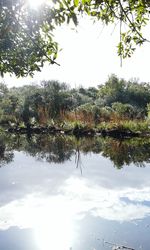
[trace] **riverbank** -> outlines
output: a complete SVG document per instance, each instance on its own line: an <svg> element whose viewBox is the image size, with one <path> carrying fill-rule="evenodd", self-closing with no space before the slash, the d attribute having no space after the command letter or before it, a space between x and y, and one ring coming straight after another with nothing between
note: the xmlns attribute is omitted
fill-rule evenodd
<svg viewBox="0 0 150 250"><path fill-rule="evenodd" d="M105 137L106 136L118 138L142 137L149 137L150 135L150 131L149 129L145 130L143 125L142 129L141 129L134 127L134 129L130 126L125 126L118 124L113 125L111 124L105 124L105 128L104 126L91 127L84 125L86 126L75 124L77 125L65 127L57 125L49 126L36 126L30 125L21 127L19 126L14 126L6 128L5 127L5 132L11 133L26 134L53 134L57 134L74 135L78 137L87 136L101 136Z"/></svg>

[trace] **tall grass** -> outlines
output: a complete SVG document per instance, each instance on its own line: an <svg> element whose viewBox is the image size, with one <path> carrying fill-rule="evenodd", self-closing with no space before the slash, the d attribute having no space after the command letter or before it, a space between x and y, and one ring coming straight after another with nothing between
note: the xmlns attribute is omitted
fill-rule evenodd
<svg viewBox="0 0 150 250"><path fill-rule="evenodd" d="M98 113L95 117L95 113L90 110L84 111L86 110L76 110L68 112L61 114L61 119L66 125L66 127L74 127L77 125L80 127L88 127L92 128L94 127L100 129L104 129L109 130L111 129L130 130L134 132L140 131L141 132L150 131L150 121L147 119L132 119L132 120L126 117L118 116L120 115L115 112L110 112L109 114L104 112Z"/></svg>

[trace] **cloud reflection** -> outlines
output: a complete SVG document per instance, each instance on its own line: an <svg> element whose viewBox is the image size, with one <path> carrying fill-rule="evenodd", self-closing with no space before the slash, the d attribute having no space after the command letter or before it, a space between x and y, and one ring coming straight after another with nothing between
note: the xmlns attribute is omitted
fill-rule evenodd
<svg viewBox="0 0 150 250"><path fill-rule="evenodd" d="M71 177L66 180L64 185L60 187L58 195L49 195L41 193L35 193L28 195L23 199L13 201L5 205L0 208L0 229L5 230L12 226L17 226L20 228L32 228L37 229L37 234L42 230L52 230L53 232L63 231L63 227L64 225L67 231L72 232L71 228L73 225L75 220L79 220L89 213L94 216L103 218L109 220L113 220L122 222L134 220L138 219L142 219L150 214L150 206L145 205L144 201L150 201L149 192L150 194L150 188L145 188L138 190L131 188L121 190L117 189L116 190L108 189L94 185L90 185L86 179L82 178L80 179Z"/></svg>
<svg viewBox="0 0 150 250"><path fill-rule="evenodd" d="M118 170L112 167L112 163L103 157L92 154L86 155L81 155L84 163L83 168L83 176L80 175L79 169L76 169L73 158L69 161L59 168L59 164L51 165L45 162L36 161L33 157L25 156L21 151L15 155L15 161L10 165L15 167L1 169L0 181L1 185L0 201L0 230L6 230L15 226L21 229L29 228L33 229L34 237L38 250L43 250L54 249L52 250L69 249L77 240L80 229L78 228L79 224L85 217L90 215L98 219L102 218L109 221L122 222L130 222L138 219L142 219L150 215L150 198L149 167L144 169L131 167L127 169Z"/></svg>

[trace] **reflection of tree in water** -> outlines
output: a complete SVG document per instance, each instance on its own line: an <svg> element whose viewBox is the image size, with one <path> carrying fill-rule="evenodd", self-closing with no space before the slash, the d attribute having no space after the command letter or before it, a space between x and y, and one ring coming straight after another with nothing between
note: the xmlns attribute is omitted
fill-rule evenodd
<svg viewBox="0 0 150 250"><path fill-rule="evenodd" d="M5 165L6 164L10 163L13 159L14 155L14 153L10 150L9 149L5 143L5 139L2 137L0 137L0 167Z"/></svg>
<svg viewBox="0 0 150 250"><path fill-rule="evenodd" d="M34 157L38 160L43 160L48 162L61 163L67 160L71 159L72 156L75 155L76 161L76 165L82 173L82 164L81 160L82 154L87 154L91 152L95 154L99 154L102 153L104 157L109 158L113 162L115 167L120 168L124 165L129 165L132 163L139 167L143 167L145 163L150 163L150 138L137 138L122 140L117 140L112 138L94 137L83 138L77 139L72 136L66 136L60 135L56 136L48 135L32 135L30 138L25 135L1 135L0 140L0 166L1 166L10 162L13 160L13 150L22 151Z"/></svg>
<svg viewBox="0 0 150 250"><path fill-rule="evenodd" d="M145 165L145 163L149 163L150 161L150 139L136 138L125 140L119 141L111 138L107 138L107 139L103 146L103 156L105 157L109 157L110 159L114 164L117 168L122 168L124 164L125 165L129 165L132 163L139 167L144 167Z"/></svg>
<svg viewBox="0 0 150 250"><path fill-rule="evenodd" d="M80 171L82 171L81 168L82 163L81 162L81 152L85 154L89 153L91 151L98 153L101 151L101 143L99 143L93 138L86 138L78 139L72 136L55 136L37 135L29 138L28 139L28 144L26 144L25 151L29 154L36 157L39 160L45 160L48 162L61 163L71 158L71 156L75 155L75 159L77 168L80 168Z"/></svg>
<svg viewBox="0 0 150 250"><path fill-rule="evenodd" d="M71 158L71 156L75 155L76 161L76 165L82 173L82 163L81 158L82 154L87 154L90 152L98 154L102 153L104 157L110 158L110 159L114 164L115 167L120 168L124 165L129 165L132 163L139 167L143 167L146 162L150 162L150 150L149 152L150 144L150 139L144 139L136 138L125 140L117 140L110 138L106 138L98 137L94 138L92 137L77 139L71 136L45 136L41 135L39 136L35 136L29 140L28 144L26 144L25 151L31 155L37 157L38 160L45 160L49 162L61 163Z"/></svg>
<svg viewBox="0 0 150 250"><path fill-rule="evenodd" d="M29 154L36 157L39 160L45 160L48 162L61 163L65 161L65 160L69 160L74 152L74 147L72 141L73 140L68 137L58 136L49 136L42 135L38 136L34 136L32 137L28 140L28 144L26 145L25 150Z"/></svg>
<svg viewBox="0 0 150 250"><path fill-rule="evenodd" d="M25 147L24 149L26 152L32 156L34 156L39 160L45 160L48 162L61 163L67 160L71 159L71 156L75 155L77 167L81 167L81 152L85 154L88 153L93 150L93 152L98 153L101 151L101 143L97 143L94 138L86 138L78 139L72 136L54 136L48 135L50 136L44 135L35 135L29 138L28 137L28 142Z"/></svg>
<svg viewBox="0 0 150 250"><path fill-rule="evenodd" d="M81 176L82 174L82 163L80 149L78 144L77 142L77 146L75 154L75 158L76 168L79 168L80 170Z"/></svg>

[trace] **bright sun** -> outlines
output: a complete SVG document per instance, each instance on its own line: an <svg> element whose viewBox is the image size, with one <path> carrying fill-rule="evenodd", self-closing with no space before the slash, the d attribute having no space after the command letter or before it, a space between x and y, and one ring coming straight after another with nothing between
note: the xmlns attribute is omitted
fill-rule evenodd
<svg viewBox="0 0 150 250"><path fill-rule="evenodd" d="M45 2L47 1L45 0L27 0L30 6L35 9L39 7Z"/></svg>

